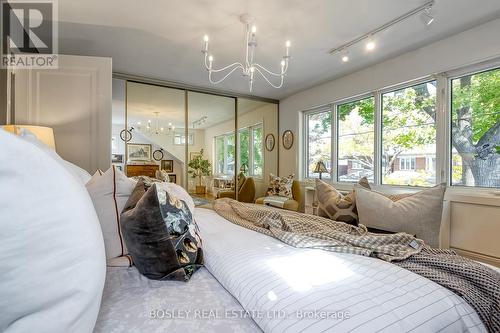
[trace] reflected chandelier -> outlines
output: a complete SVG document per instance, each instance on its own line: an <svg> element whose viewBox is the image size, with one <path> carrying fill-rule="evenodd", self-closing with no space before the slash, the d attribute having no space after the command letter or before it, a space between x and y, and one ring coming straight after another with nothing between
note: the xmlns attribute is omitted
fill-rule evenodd
<svg viewBox="0 0 500 333"><path fill-rule="evenodd" d="M244 63L236 62L222 68L218 69L213 68L214 59L213 55L209 54L209 35L204 35L204 48L202 52L204 55L204 63L205 67L208 72L208 76L210 83L217 84L223 81L235 71L241 69L244 77L248 77L249 87L250 92L252 91L255 72L259 73L268 83L270 85L275 88L281 88L283 85L285 75L288 69L289 59L290 59L289 50L291 44L290 41L286 41L285 46L286 50L280 64L282 70L278 73L271 71L254 61L255 51L257 44L256 33L257 29L254 24L253 26L254 18L248 14L244 14L240 16L240 20L246 27L246 50ZM226 74L219 79L214 79L213 76L214 73ZM277 77L278 79L276 84L271 81L276 79Z"/></svg>

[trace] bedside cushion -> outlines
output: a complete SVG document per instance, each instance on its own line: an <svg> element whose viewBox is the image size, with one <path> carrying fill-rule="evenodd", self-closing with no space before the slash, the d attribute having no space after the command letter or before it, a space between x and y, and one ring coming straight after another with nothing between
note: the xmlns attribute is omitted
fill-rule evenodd
<svg viewBox="0 0 500 333"><path fill-rule="evenodd" d="M341 193L331 185L321 180L316 179L316 194L318 202L318 216L329 218L335 221L338 221L356 225L358 224L358 212L356 206L356 199L355 190L352 191L345 195ZM366 177L363 177L358 184L366 188L370 188Z"/></svg>
<svg viewBox="0 0 500 333"><path fill-rule="evenodd" d="M108 266L130 266L131 262L127 256L128 252L120 228L120 215L126 203L136 184L136 182L126 177L124 173L119 170L114 165L100 176L94 175L91 180L86 185L99 219L103 233L106 252L106 257L108 262Z"/></svg>
<svg viewBox="0 0 500 333"><path fill-rule="evenodd" d="M414 235L432 247L439 247L439 236L442 217L443 197L447 186L439 185L432 188L423 190L418 193L402 196L398 200L394 201L397 197L389 197L380 193L362 188L356 189L356 197L360 223L368 227L394 232L403 232Z"/></svg>
<svg viewBox="0 0 500 333"><path fill-rule="evenodd" d="M104 245L100 225L90 198L85 188L73 174L41 148L19 138L0 129L0 144L3 158L0 164L0 219L1 223L0 246L0 332L92 332L99 310L105 275L105 260Z"/></svg>
<svg viewBox="0 0 500 333"><path fill-rule="evenodd" d="M146 191L143 183L139 180L122 214L122 228L124 237L136 268L146 277L156 280L188 280L192 275L203 263L203 253L197 227L192 214L186 203L177 197L162 183L155 183Z"/></svg>

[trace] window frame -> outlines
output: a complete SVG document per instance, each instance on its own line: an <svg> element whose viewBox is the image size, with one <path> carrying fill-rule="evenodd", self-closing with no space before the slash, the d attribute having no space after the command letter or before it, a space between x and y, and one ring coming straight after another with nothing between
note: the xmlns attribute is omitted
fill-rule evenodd
<svg viewBox="0 0 500 333"><path fill-rule="evenodd" d="M183 137L185 141L186 140L186 136L184 132L174 132L173 139L173 145L176 146L182 146L186 145L186 142L182 143L182 141ZM189 131L188 136L187 145L190 146L194 145L195 144L194 139L194 133L190 132ZM180 137L180 141L181 143L176 143L176 137ZM191 138L191 143L189 143L189 142Z"/></svg>
<svg viewBox="0 0 500 333"><path fill-rule="evenodd" d="M249 158L248 175L257 179L263 179L265 164L264 137L263 139L261 148L262 152L262 174L258 175L253 173L254 159L254 150L253 152L254 145L253 141L254 137L254 129L261 128L264 136L264 127L263 123L257 123L257 124L245 127L239 128L236 133L234 132L230 132L218 135L213 137L214 147L214 156L213 160L215 161L213 170L215 174L226 175L230 175L228 172L228 138L235 134L235 145L238 144L237 150L240 155L241 151L241 144L240 135L242 131L247 130L250 132L248 137L249 141ZM223 168L222 172L217 171L218 164L218 160L217 139L222 137L224 138L224 155ZM238 162L237 165L241 165L241 156L235 156L235 163ZM239 170L235 170L235 174L239 173ZM237 134L237 141L236 139Z"/></svg>
<svg viewBox="0 0 500 333"><path fill-rule="evenodd" d="M485 192L500 192L500 188L485 187L477 186L478 185L470 186L459 184L453 184L453 165L452 161L453 153L452 133L451 131L453 107L452 106L453 101L452 90L452 81L465 76L470 76L496 70L500 70L500 60L490 61L482 62L443 73L443 77L446 83L445 98L447 112L446 113L446 143L445 158L446 162L444 165L444 172L446 176L446 183L450 188L459 190Z"/></svg>
<svg viewBox="0 0 500 333"><path fill-rule="evenodd" d="M426 76L425 77L388 87L383 89L378 92L380 100L380 134L379 132L380 140L379 146L380 150L380 155L375 158L379 161L379 178L377 185L383 186L407 188L411 188L426 189L441 183L441 173L436 162L435 184L428 186L399 185L383 184L383 162L382 158L383 146L383 126L382 122L383 112L383 95L389 93L409 88L436 81L436 103L435 107L436 111L436 118L435 122L436 134L436 161L438 157L439 151L438 143L441 142L440 136L442 136L441 130L439 132L438 115L440 113L439 102L440 81L436 75ZM415 166L416 168L416 161Z"/></svg>
<svg viewBox="0 0 500 333"><path fill-rule="evenodd" d="M382 158L382 94L393 91L406 88L434 80L436 80L436 154L435 158L436 172L436 184L447 183L449 195L471 194L482 195L492 193L500 193L500 188L488 188L476 186L452 185L452 150L451 131L452 107L451 84L452 80L463 76L472 75L500 68L500 58L493 59L445 71L392 85L386 87L355 95L351 97L338 99L322 105L302 111L302 140L303 147L300 158L302 166L300 170L302 180L314 179L308 177L308 126L307 115L329 108L333 112L332 119L332 165L337 167L338 146L337 134L338 130L338 124L337 105L343 104L373 96L375 101L374 151L375 155L374 166L374 186L383 191L385 190L396 193L400 192L417 191L428 187L382 184L381 180L382 170L381 166ZM350 182L338 182L338 168L334 166L330 181L342 190L352 189L354 184Z"/></svg>
<svg viewBox="0 0 500 333"><path fill-rule="evenodd" d="M333 160L334 156L334 121L333 112L334 104L328 104L308 110L303 112L304 133L305 133L303 140L304 149L305 157L303 160L303 167L301 172L305 175L304 179L314 179L317 177L308 177L309 173L308 164L309 166L309 147L308 143L309 131L309 123L308 118L312 115L320 114L321 113L332 112L331 131L331 152L330 157L331 165L335 165ZM329 172L330 180L334 177L336 171L331 168Z"/></svg>
<svg viewBox="0 0 500 333"><path fill-rule="evenodd" d="M375 121L374 126L374 171L374 183L377 184L377 175L376 171L378 167L379 162L377 156L377 150L376 143L377 139L376 135L377 129L377 109L378 107L377 102L376 93L366 93L361 95L357 95L349 98L339 100L333 104L334 111L334 115L332 117L336 129L335 131L335 135L332 134L332 142L335 142L335 151L331 153L334 154L334 158L332 158L332 165L335 165L335 172L334 170L335 178L334 177L336 184L353 184L358 182L356 181L340 181L338 171L338 162L339 144L338 135L340 132L340 124L338 110L339 106L350 103L374 97L374 117ZM334 159L335 161L335 164L333 164Z"/></svg>

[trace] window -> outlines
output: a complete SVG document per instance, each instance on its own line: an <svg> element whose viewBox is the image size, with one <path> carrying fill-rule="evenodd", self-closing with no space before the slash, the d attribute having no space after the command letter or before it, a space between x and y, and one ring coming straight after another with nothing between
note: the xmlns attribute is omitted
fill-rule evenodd
<svg viewBox="0 0 500 333"><path fill-rule="evenodd" d="M223 174L225 171L225 136L219 136L215 138L215 153L216 159L215 157L216 162L215 167L215 173L219 174Z"/></svg>
<svg viewBox="0 0 500 333"><path fill-rule="evenodd" d="M416 170L416 158L414 157L400 157L399 160L399 170L412 170L412 171Z"/></svg>
<svg viewBox="0 0 500 333"><path fill-rule="evenodd" d="M429 186L436 183L436 168L429 169L425 167L425 157L429 156L436 157L436 128L435 124L436 110L436 80L382 94L382 184ZM403 158L408 155L419 156L414 158ZM417 163L417 159L424 161L423 163ZM396 165L399 159L401 164Z"/></svg>
<svg viewBox="0 0 500 333"><path fill-rule="evenodd" d="M240 170L245 170L245 174L256 177L261 177L263 173L263 125L257 125L238 130L239 142L239 150L238 148ZM215 137L215 156L216 162L214 167L215 173L221 174L234 175L235 171L235 135L231 133Z"/></svg>
<svg viewBox="0 0 500 333"><path fill-rule="evenodd" d="M251 161L252 161L251 166L252 164L251 171L251 175L256 176L262 176L263 172L263 129L262 125L252 128L252 139L253 153Z"/></svg>
<svg viewBox="0 0 500 333"><path fill-rule="evenodd" d="M456 185L500 188L500 68L491 70L459 77L451 80L451 178L451 184Z"/></svg>
<svg viewBox="0 0 500 333"><path fill-rule="evenodd" d="M317 162L321 160L329 167L331 164L331 131L332 113L329 107L328 109L323 111L307 113L305 117L307 139L306 146L307 150L306 167L306 178L318 178L320 175L313 172ZM332 174L328 173L329 174L323 174L322 178L330 178Z"/></svg>
<svg viewBox="0 0 500 333"><path fill-rule="evenodd" d="M370 182L374 182L374 133L375 101L373 97L363 99L338 105L337 107L338 127L338 162L337 169L339 181L357 181L363 177L367 177Z"/></svg>
<svg viewBox="0 0 500 333"><path fill-rule="evenodd" d="M325 178L330 177L341 183L355 182L363 176L376 185L395 185L430 186L447 180L450 185L500 189L500 60L489 67L480 64L451 73L436 74L437 79L420 80L416 83L403 85L399 88L387 89L362 97L352 98L304 113L304 136L303 175L307 178L319 177L313 171L317 162L322 159L330 172ZM439 105L442 112L436 112Z"/></svg>
<svg viewBox="0 0 500 333"><path fill-rule="evenodd" d="M174 145L185 145L186 143L186 138L185 134L179 133L175 133L174 136ZM189 133L188 136L188 145L193 145L194 143L194 135L193 133Z"/></svg>

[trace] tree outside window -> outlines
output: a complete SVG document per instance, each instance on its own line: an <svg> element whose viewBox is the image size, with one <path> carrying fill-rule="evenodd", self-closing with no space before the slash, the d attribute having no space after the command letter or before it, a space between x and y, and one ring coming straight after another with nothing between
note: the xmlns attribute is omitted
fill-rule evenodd
<svg viewBox="0 0 500 333"><path fill-rule="evenodd" d="M464 76L451 80L451 140L452 146L451 169L451 180L453 185L488 187L500 188L500 69Z"/></svg>

